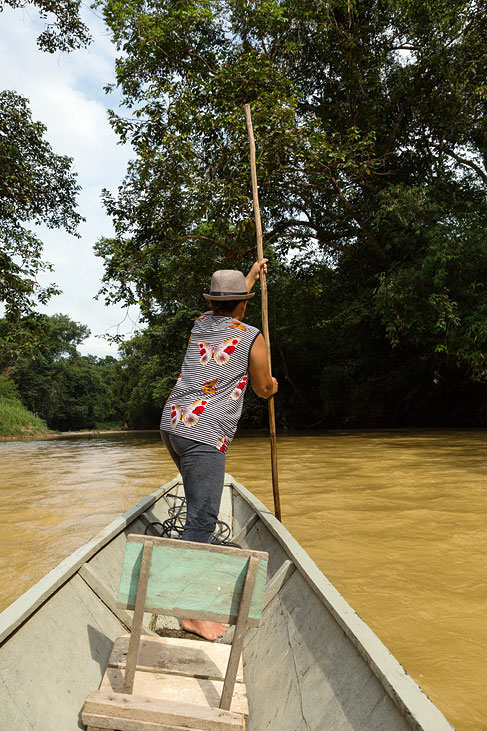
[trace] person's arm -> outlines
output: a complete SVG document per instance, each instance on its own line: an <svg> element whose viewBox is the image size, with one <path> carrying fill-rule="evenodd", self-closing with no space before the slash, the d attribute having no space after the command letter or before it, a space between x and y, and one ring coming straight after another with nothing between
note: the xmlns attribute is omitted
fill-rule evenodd
<svg viewBox="0 0 487 731"><path fill-rule="evenodd" d="M260 274L262 270L267 274L267 258L264 258L254 263L246 277L246 282L247 292L250 293L257 280L260 278Z"/></svg>
<svg viewBox="0 0 487 731"><path fill-rule="evenodd" d="M278 391L278 384L276 379L271 376L268 363L265 341L262 334L260 332L253 344L250 352L249 373L252 387L254 391L258 396L266 399Z"/></svg>

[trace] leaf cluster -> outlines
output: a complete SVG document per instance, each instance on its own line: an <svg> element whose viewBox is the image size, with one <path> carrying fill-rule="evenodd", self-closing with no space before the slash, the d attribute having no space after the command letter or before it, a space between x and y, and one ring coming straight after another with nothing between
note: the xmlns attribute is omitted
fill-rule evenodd
<svg viewBox="0 0 487 731"><path fill-rule="evenodd" d="M35 6L41 19L45 21L45 26L37 40L39 48L43 51L51 53L58 51L70 51L87 46L91 42L91 38L88 27L83 23L80 16L81 0L34 0L34 2L27 2L27 0L1 0L0 5L0 13L6 5L16 9Z"/></svg>
<svg viewBox="0 0 487 731"><path fill-rule="evenodd" d="M77 226L83 219L76 210L76 199L79 189L72 167L72 158L55 154L44 136L46 129L44 125L33 120L27 100L12 91L0 91L0 301L4 303L6 316L12 325L12 337L20 343L21 335L14 331L26 316L33 314L37 302L44 303L60 290L53 284L42 288L37 280L38 273L53 269L42 257L43 246L39 237L29 227L42 224L50 228L64 227L68 233L76 235Z"/></svg>
<svg viewBox="0 0 487 731"><path fill-rule="evenodd" d="M120 52L115 73L128 115L112 115L112 124L122 140L130 140L136 153L116 196L105 192L105 205L114 222L117 234L96 244L105 262L104 293L108 300L140 302L146 322L153 328L173 319L179 308L197 308L196 298L215 268L244 267L251 262L254 243L247 136L242 104L251 102L258 151L257 171L266 247L279 274L275 284L284 293L297 283L309 289L306 311L316 317L311 327L298 318L285 295L279 302L281 321L295 324L287 335L274 331L283 353L281 365L296 409L318 406L315 423L349 414L354 424L385 420L427 419L427 402L446 418L442 405L487 378L484 362L487 350L485 221L487 214L487 17L485 0L429 0L420 4L407 0L307 0L186 0L121 3L103 0L100 6ZM298 375L306 370L314 391L300 389ZM298 326L303 327L292 354L289 343Z"/></svg>

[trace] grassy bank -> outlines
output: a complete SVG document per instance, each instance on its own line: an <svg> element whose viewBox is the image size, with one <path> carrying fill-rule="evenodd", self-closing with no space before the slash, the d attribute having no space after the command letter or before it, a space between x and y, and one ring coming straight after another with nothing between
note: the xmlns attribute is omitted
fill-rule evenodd
<svg viewBox="0 0 487 731"><path fill-rule="evenodd" d="M27 436L37 434L46 434L50 431L44 421L26 409L22 404L18 393L13 383L7 379L0 377L0 436Z"/></svg>

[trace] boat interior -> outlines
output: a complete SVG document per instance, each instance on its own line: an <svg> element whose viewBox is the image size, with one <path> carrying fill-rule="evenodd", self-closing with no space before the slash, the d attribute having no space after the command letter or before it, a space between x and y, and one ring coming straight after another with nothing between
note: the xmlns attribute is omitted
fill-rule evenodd
<svg viewBox="0 0 487 731"><path fill-rule="evenodd" d="M219 517L231 527L232 539L243 548L268 552L269 559L261 625L247 630L243 651L243 668L249 703L247 731L405 731L410 728L441 731L453 728L368 627L363 622L271 512L231 476L227 474ZM183 494L180 475L137 504L65 560L0 615L0 662L2 729L46 731L85 729L80 715L88 693L100 686L115 639L131 628L133 612L116 606L126 539L130 533L144 534L151 523L165 521L176 496ZM177 619L160 616L156 622L149 612L143 620L145 634L176 634L181 630Z"/></svg>

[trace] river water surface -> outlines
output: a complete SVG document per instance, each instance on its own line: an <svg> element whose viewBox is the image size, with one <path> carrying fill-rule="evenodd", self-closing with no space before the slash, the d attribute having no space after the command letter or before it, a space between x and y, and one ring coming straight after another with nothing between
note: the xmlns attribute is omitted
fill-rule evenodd
<svg viewBox="0 0 487 731"><path fill-rule="evenodd" d="M280 437L278 444L282 521L359 614L366 621L459 731L487 731L486 603L487 593L487 464L486 459L487 431L430 431L336 432L318 436ZM157 433L124 433L37 441L5 442L0 444L0 610L123 511L176 474ZM261 437L245 437L235 440L227 455L227 470L271 508L272 502L268 439Z"/></svg>

